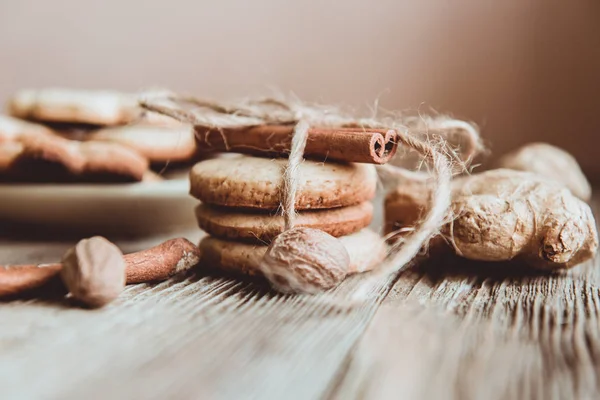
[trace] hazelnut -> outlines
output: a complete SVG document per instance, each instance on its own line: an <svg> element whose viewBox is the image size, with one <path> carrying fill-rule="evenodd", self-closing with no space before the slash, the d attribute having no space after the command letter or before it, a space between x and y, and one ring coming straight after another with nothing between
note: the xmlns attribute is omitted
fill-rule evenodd
<svg viewBox="0 0 600 400"><path fill-rule="evenodd" d="M126 264L121 250L114 244L102 237L98 236L82 240L74 247L68 250L63 257L61 276L64 283L74 298L91 307L101 307L118 297L125 285L125 272Z"/></svg>
<svg viewBox="0 0 600 400"><path fill-rule="evenodd" d="M320 230L310 228L296 227L283 232L274 239L268 248L262 260L260 267L263 273L275 289L285 293L315 293L335 287L346 277L350 264L350 257L344 245L336 238Z"/></svg>

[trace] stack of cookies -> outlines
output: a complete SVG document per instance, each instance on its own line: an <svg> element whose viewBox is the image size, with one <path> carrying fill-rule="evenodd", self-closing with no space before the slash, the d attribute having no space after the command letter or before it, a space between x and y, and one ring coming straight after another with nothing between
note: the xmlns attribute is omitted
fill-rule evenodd
<svg viewBox="0 0 600 400"><path fill-rule="evenodd" d="M107 91L90 91L55 89L39 90L23 90L14 95L8 104L9 117L0 115L0 181L21 182L130 182L161 179L150 168L162 169L166 163L186 163L196 159L197 149L193 128L161 115L146 112L138 106L139 96L152 96L160 93L146 93L138 95Z"/></svg>
<svg viewBox="0 0 600 400"><path fill-rule="evenodd" d="M209 234L200 243L203 264L250 275L260 275L259 265L269 243L284 230L284 222L280 209L282 171L288 163L287 159L272 159L241 155L233 155L200 162L193 167L190 176L191 194L202 202L196 209L196 216L200 227ZM300 165L298 191L296 197L296 226L320 229L340 239L347 249L351 259L350 274L372 270L385 258L387 248L384 241L378 234L368 228L373 216L373 206L371 202L375 194L377 179L374 166L369 164L334 162L319 162L306 160Z"/></svg>

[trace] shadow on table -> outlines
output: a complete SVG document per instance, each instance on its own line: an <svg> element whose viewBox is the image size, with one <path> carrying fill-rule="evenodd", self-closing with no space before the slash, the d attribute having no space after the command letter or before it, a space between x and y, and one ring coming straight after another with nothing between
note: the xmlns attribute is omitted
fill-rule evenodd
<svg viewBox="0 0 600 400"><path fill-rule="evenodd" d="M109 230L103 229L103 230L80 228L76 229L68 226L60 226L18 222L0 220L0 240L34 242L38 241L47 243L58 242L76 242L83 238L99 235L104 236L113 240L127 240L136 239L147 235L143 233L134 233L123 231L117 226Z"/></svg>
<svg viewBox="0 0 600 400"><path fill-rule="evenodd" d="M280 293L273 290L267 280L261 276L254 276L221 270L215 267L210 267L199 265L195 271L187 275L192 277L192 279L198 280L208 278L215 281L220 280L227 280L240 287L235 291L243 297L253 295L256 299L264 297L285 297L294 296Z"/></svg>
<svg viewBox="0 0 600 400"><path fill-rule="evenodd" d="M430 280L434 283L438 283L444 280L461 280L467 278L473 279L478 283L485 281L492 283L501 282L506 280L521 281L529 280L534 278L565 275L566 270L554 271L548 271L532 268L523 261L515 260L504 262L487 262L470 260L451 254L433 256L415 266L412 271L425 275Z"/></svg>
<svg viewBox="0 0 600 400"><path fill-rule="evenodd" d="M10 295L0 298L0 304L9 303L15 301L25 302L34 300L38 303L46 303L66 308L73 306L73 301L66 297L67 291L58 274L57 275L40 287L25 291L14 295Z"/></svg>

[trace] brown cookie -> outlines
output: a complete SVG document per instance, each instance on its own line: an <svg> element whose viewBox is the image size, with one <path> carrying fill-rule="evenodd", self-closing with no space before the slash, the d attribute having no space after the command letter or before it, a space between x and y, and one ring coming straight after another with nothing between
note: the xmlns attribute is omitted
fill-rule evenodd
<svg viewBox="0 0 600 400"><path fill-rule="evenodd" d="M125 147L116 144L94 143L93 146L81 146L75 154L73 158L63 157L60 153L51 151L44 147L25 146L23 151L10 162L0 173L0 181L21 182L57 183L66 182L76 183L91 182L128 182L141 181L148 169L148 161L131 150ZM82 156L83 164L73 163L73 160L79 160Z"/></svg>
<svg viewBox="0 0 600 400"><path fill-rule="evenodd" d="M3 149L2 153L11 155L4 158L6 162L0 164L0 181L52 182L140 181L148 169L148 160L133 150L116 143L86 142L80 142L66 139L56 134L50 129L42 125L30 123L9 117L0 117L0 137L10 138L10 140L0 141L0 145Z"/></svg>
<svg viewBox="0 0 600 400"><path fill-rule="evenodd" d="M208 236L200 242L202 257L201 263L208 267L215 267L234 272L239 272L250 275L261 275L259 265L267 249L267 245L258 245L224 240ZM387 254L387 246L384 240L376 233L368 229L363 229L358 232L347 236L343 236L339 238L347 249L351 259L350 273L359 273L375 269Z"/></svg>
<svg viewBox="0 0 600 400"><path fill-rule="evenodd" d="M113 91L48 88L39 90L22 90L15 94L8 104L9 111L11 115L22 118L42 121L55 122L80 123L98 125L115 125L128 123L140 117L141 110L137 102L137 96Z"/></svg>
<svg viewBox="0 0 600 400"><path fill-rule="evenodd" d="M249 212L244 210L201 204L196 209L196 215L200 228L214 236L226 239L245 241L269 243L272 239L284 230L284 218L276 212ZM304 211L298 213L295 222L296 226L320 229L335 237L345 236L356 232L368 226L372 220L373 212L373 205L369 202L364 202L357 205L332 209Z"/></svg>
<svg viewBox="0 0 600 400"><path fill-rule="evenodd" d="M11 141L20 143L23 147L22 155L26 155L39 159L64 165L67 170L75 171L79 171L83 169L85 162L83 155L79 152L77 143L60 137L51 129L43 125L37 124L6 116L0 116L0 138L4 138L0 142L7 142Z"/></svg>
<svg viewBox="0 0 600 400"><path fill-rule="evenodd" d="M165 179L160 175L151 170L147 170L143 176L142 181L142 182L149 183L161 182Z"/></svg>
<svg viewBox="0 0 600 400"><path fill-rule="evenodd" d="M277 209L280 204L280 186L282 178L282 172L287 164L287 159L271 159L241 155L233 157L212 159L195 164L190 174L191 194L205 203L233 207L256 208L271 210ZM306 160L300 165L300 175L296 197L296 206L298 210L332 208L358 204L373 198L375 194L377 179L375 167L369 164L327 162L325 163Z"/></svg>
<svg viewBox="0 0 600 400"><path fill-rule="evenodd" d="M3 143L16 141L24 131L31 130L42 131L46 132L46 128L34 124L30 124L24 121L14 118L8 116L0 115L0 144Z"/></svg>
<svg viewBox="0 0 600 400"><path fill-rule="evenodd" d="M108 128L90 132L81 136L84 141L96 141L118 143L122 145L133 149L153 162L178 162L191 160L197 153L194 129L190 126L183 125L168 127L153 126L147 125L133 124L127 126Z"/></svg>
<svg viewBox="0 0 600 400"><path fill-rule="evenodd" d="M81 175L95 175L99 177L105 176L110 180L110 176L119 177L125 180L141 181L149 168L148 160L135 151L129 148L116 143L85 142L80 144L79 149L84 156L86 161Z"/></svg>
<svg viewBox="0 0 600 400"><path fill-rule="evenodd" d="M21 143L17 142L0 142L0 173L8 168L16 159L22 152L24 147Z"/></svg>

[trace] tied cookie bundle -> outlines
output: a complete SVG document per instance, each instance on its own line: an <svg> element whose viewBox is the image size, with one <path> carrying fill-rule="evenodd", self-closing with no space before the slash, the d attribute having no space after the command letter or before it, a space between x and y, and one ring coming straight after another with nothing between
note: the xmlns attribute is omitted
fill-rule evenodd
<svg viewBox="0 0 600 400"><path fill-rule="evenodd" d="M0 115L0 182L120 182L153 181L162 179L150 167L162 169L166 163L188 163L195 159L197 152L193 129L173 119L144 111L138 104L139 95L108 91L88 91L59 89L22 90L9 99L7 116Z"/></svg>
<svg viewBox="0 0 600 400"><path fill-rule="evenodd" d="M218 103L179 96L154 97L141 103L145 109L171 117L194 126L199 148L203 150L247 153L243 155L200 162L190 171L191 194L203 202L195 210L200 227L211 235L200 243L203 264L266 277L275 288L283 292L314 293L335 287L347 276L354 273L377 270L358 292L364 292L378 276L390 274L408 264L442 224L449 202L449 185L455 161L464 167L478 147L478 134L472 125L443 117L429 119L440 144L425 140L428 131L421 136L410 134L404 122L417 127L423 119L402 119L395 116L380 118L356 118L331 107L310 106L295 100L251 99L231 104ZM378 179L375 165L382 167L393 158L399 144L416 153L431 166L437 187L432 196L432 207L416 230L399 246L389 249L381 237L367 228L372 218L372 203ZM447 144L454 139L464 140L472 146L463 146L464 152L456 152ZM394 176L395 167L379 171Z"/></svg>
<svg viewBox="0 0 600 400"><path fill-rule="evenodd" d="M233 121L243 117L241 109L228 113L217 107L204 106L194 101L192 110L184 109L186 102L179 100L167 107L148 102L145 107L188 122L193 122L201 148L211 151L215 150L250 153L202 161L192 168L190 175L190 194L202 202L196 209L196 216L200 227L209 234L200 244L203 265L254 275L265 275L278 290L285 292L317 292L335 287L348 275L371 270L380 264L387 254L387 247L380 235L368 228L373 216L373 204L377 183L377 176L374 164L384 164L394 155L397 146L395 130L351 128L310 128L302 123L295 126L285 119L274 124L225 126L223 119L229 115ZM255 105L255 116L260 111L272 116L287 109L283 103L264 102ZM219 126L211 125L209 118L219 121ZM302 134L305 138L300 145L298 140ZM299 136L297 129L304 129Z"/></svg>
<svg viewBox="0 0 600 400"><path fill-rule="evenodd" d="M195 210L200 227L210 235L200 242L203 264L241 272L251 275L264 274L263 258L273 240L281 240L280 236L286 229L285 217L280 212L281 173L288 160L263 158L243 155L233 158L221 158L200 162L191 171L191 194L203 202ZM299 165L295 207L297 212L294 222L296 234L315 241L310 249L291 245L286 249L288 257L304 257L307 264L289 263L282 271L293 268L310 268L311 258L319 258L336 252L324 274L314 271L308 281L314 290L325 290L337 285L346 275L371 270L385 258L387 248L381 236L368 228L373 216L373 206L371 201L375 194L377 179L374 165L341 162L332 160L324 162L307 160ZM295 290L294 283L277 279L275 283L281 291ZM342 246L336 246L337 237Z"/></svg>

